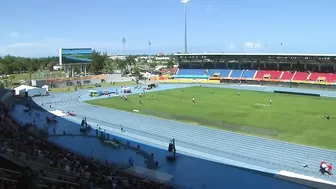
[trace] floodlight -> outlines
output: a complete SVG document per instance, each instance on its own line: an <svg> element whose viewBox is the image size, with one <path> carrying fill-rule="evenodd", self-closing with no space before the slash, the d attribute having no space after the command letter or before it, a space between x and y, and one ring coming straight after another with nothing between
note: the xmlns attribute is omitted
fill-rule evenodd
<svg viewBox="0 0 336 189"><path fill-rule="evenodd" d="M184 4L187 4L190 0L182 0L183 5Z"/></svg>

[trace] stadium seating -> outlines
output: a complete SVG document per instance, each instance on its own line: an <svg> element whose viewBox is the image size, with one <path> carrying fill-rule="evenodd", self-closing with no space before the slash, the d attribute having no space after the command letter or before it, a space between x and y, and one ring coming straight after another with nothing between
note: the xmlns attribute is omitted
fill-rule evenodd
<svg viewBox="0 0 336 189"><path fill-rule="evenodd" d="M178 74L179 75L204 75L204 71L205 73L204 69L179 69Z"/></svg>
<svg viewBox="0 0 336 189"><path fill-rule="evenodd" d="M256 70L244 70L242 75L241 78L250 79L254 78L254 76L256 72Z"/></svg>
<svg viewBox="0 0 336 189"><path fill-rule="evenodd" d="M298 81L306 81L309 75L309 73L305 72L296 72L294 76L293 80Z"/></svg>
<svg viewBox="0 0 336 189"><path fill-rule="evenodd" d="M328 76L326 81L329 82L335 83L336 81L336 74L330 73L332 74L328 74L330 75Z"/></svg>
<svg viewBox="0 0 336 189"><path fill-rule="evenodd" d="M173 75L177 74L178 70L179 69L175 67L170 69L170 73Z"/></svg>
<svg viewBox="0 0 336 189"><path fill-rule="evenodd" d="M160 72L162 74L169 74L174 75L178 72L178 68L170 68L166 69L161 69Z"/></svg>
<svg viewBox="0 0 336 189"><path fill-rule="evenodd" d="M279 79L282 73L282 71L274 70L260 70L258 71L257 72L257 73L255 77L257 79Z"/></svg>
<svg viewBox="0 0 336 189"><path fill-rule="evenodd" d="M292 80L295 73L294 71L284 71L282 75L281 80L285 81L289 81Z"/></svg>
<svg viewBox="0 0 336 189"><path fill-rule="evenodd" d="M323 82L332 82L332 83L336 82L336 74L328 73L321 73L315 72L311 73L305 72L283 71L275 70L241 70L219 69L210 69L206 71L205 69L176 69L177 75L178 76L174 78L188 78L203 79L207 79L207 76L214 77L212 76L218 75L222 78L231 78L254 79L268 79L284 81L302 81Z"/></svg>
<svg viewBox="0 0 336 189"><path fill-rule="evenodd" d="M231 78L240 78L243 72L243 70L232 70L231 74L228 76Z"/></svg>
<svg viewBox="0 0 336 189"><path fill-rule="evenodd" d="M317 81L320 81L325 82L327 78L328 78L330 74L326 73L322 73L315 72L311 73L308 79L310 81L315 81L313 82Z"/></svg>
<svg viewBox="0 0 336 189"><path fill-rule="evenodd" d="M161 184L144 180L121 171L108 162L102 163L98 162L92 158L83 157L61 148L43 139L37 134L41 132L35 125L27 124L23 127L19 126L16 122L9 117L7 109L0 103L0 181L5 189L28 189L43 188L56 188L54 189L69 188L77 189L88 188L102 189L109 188L117 188L124 189L129 188L140 189L144 188L153 189L165 188L164 184Z"/></svg>
<svg viewBox="0 0 336 189"><path fill-rule="evenodd" d="M212 76L213 76L218 73L220 74L220 77L228 77L231 71L232 70L226 69L209 69L207 75Z"/></svg>

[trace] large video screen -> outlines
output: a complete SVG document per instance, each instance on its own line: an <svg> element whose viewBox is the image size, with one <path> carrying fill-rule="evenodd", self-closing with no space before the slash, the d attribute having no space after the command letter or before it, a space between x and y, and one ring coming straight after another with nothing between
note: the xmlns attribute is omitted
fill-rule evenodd
<svg viewBox="0 0 336 189"><path fill-rule="evenodd" d="M92 62L92 49L90 48L77 48L75 49L60 49L60 64L87 64Z"/></svg>

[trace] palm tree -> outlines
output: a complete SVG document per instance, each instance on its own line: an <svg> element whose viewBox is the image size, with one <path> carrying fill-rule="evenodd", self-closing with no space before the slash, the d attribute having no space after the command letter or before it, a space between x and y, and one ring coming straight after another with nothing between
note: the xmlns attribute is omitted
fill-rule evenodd
<svg viewBox="0 0 336 189"><path fill-rule="evenodd" d="M173 68L175 64L174 63L170 58L169 61L167 63L167 68Z"/></svg>
<svg viewBox="0 0 336 189"><path fill-rule="evenodd" d="M138 66L134 66L132 69L132 73L135 75L139 75L141 70L140 71L140 67Z"/></svg>
<svg viewBox="0 0 336 189"><path fill-rule="evenodd" d="M125 74L126 70L127 70L127 66L125 61L123 60L117 59L115 60L117 65L117 69L118 69L123 73L121 74Z"/></svg>
<svg viewBox="0 0 336 189"><path fill-rule="evenodd" d="M116 62L108 58L104 61L104 66L103 66L104 68L103 69L106 74L111 73L113 73L114 69L115 71L116 66Z"/></svg>
<svg viewBox="0 0 336 189"><path fill-rule="evenodd" d="M125 62L129 72L130 71L131 71L134 66L135 66L136 62L134 57L133 56L130 56L126 57L126 58Z"/></svg>

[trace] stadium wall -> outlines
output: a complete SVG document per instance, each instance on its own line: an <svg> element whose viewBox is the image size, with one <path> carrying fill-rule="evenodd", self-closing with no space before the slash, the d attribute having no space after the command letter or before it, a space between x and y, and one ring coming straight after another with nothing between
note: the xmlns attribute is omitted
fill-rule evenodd
<svg viewBox="0 0 336 189"><path fill-rule="evenodd" d="M212 84L220 84L220 81L219 80L215 80L199 79L169 79L167 80L156 80L158 81L166 83L197 83Z"/></svg>
<svg viewBox="0 0 336 189"><path fill-rule="evenodd" d="M258 85L276 86L283 87L287 87L292 88L290 87L301 88L307 88L326 89L336 89L336 85L315 84L309 83L299 83L285 82L267 81L248 80L236 80L224 79L220 81L220 83L227 84L235 84L240 83Z"/></svg>
<svg viewBox="0 0 336 189"><path fill-rule="evenodd" d="M202 84L200 83L207 84L237 84L241 83L245 84L258 85L273 86L295 88L303 88L324 89L336 89L336 85L313 84L309 83L299 83L283 82L267 81L247 80L236 80L228 79L216 80L196 79L169 79L165 80L155 80L155 81L163 83L191 83L196 84L194 83Z"/></svg>

